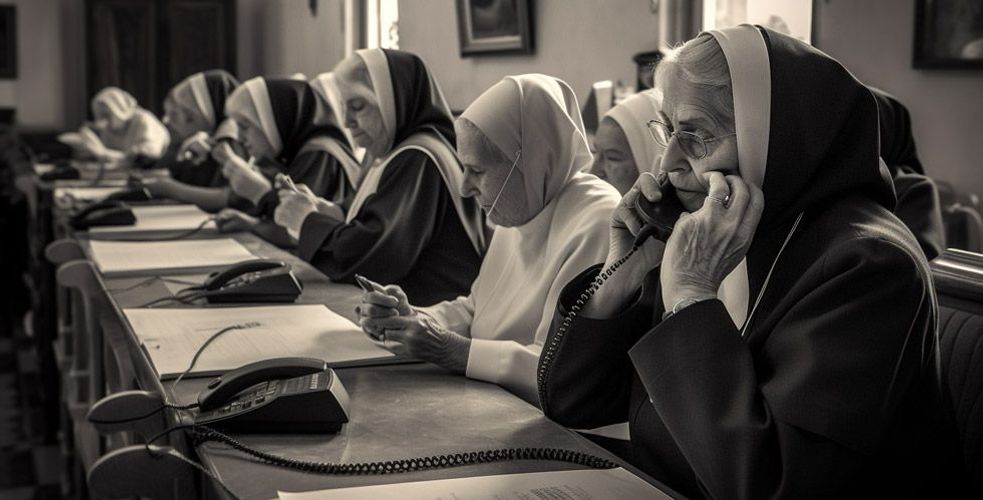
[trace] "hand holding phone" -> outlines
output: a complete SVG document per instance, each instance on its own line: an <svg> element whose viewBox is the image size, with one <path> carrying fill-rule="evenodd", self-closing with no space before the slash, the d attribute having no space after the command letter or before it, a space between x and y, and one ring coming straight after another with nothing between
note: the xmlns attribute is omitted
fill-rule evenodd
<svg viewBox="0 0 983 500"><path fill-rule="evenodd" d="M643 221L644 225L635 238L635 246L640 246L650 235L663 242L667 241L672 233L673 227L680 216L685 210L666 174L662 173L656 177L657 185L661 192L661 199L657 202L652 202L640 193L635 200L635 209L639 218Z"/></svg>

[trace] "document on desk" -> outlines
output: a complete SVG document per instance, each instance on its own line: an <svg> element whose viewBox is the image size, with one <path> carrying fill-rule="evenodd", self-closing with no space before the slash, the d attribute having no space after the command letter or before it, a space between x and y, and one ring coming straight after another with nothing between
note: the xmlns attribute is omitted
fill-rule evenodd
<svg viewBox="0 0 983 500"><path fill-rule="evenodd" d="M399 498L403 500L610 500L637 499L670 499L673 498L623 468L602 470L581 470L512 474L403 483L294 493L279 491L279 500L367 500L381 498Z"/></svg>
<svg viewBox="0 0 983 500"><path fill-rule="evenodd" d="M195 234L217 233L217 228L209 213L203 211L194 205L186 204L173 205L135 206L131 208L137 222L130 226L112 226L94 227L88 230L90 237L94 239L132 239L165 237L169 235L180 235L200 228Z"/></svg>
<svg viewBox="0 0 983 500"><path fill-rule="evenodd" d="M67 205L67 201L75 201L88 202L100 200L110 195L126 189L124 185L119 186L81 187L57 187L54 191L54 201L60 205Z"/></svg>
<svg viewBox="0 0 983 500"><path fill-rule="evenodd" d="M322 305L282 305L275 306L203 308L127 309L122 310L162 379L173 378L187 369L193 356L209 337L224 328L234 325L259 324L249 328L230 330L216 338L201 354L190 376L213 376L255 361L279 357L310 357L322 359L331 367L353 366L393 360L395 355L372 342L357 325Z"/></svg>
<svg viewBox="0 0 983 500"><path fill-rule="evenodd" d="M238 242L230 238L143 242L90 240L90 244L93 260L102 273L108 276L179 274L190 274L215 270L236 263L257 258Z"/></svg>

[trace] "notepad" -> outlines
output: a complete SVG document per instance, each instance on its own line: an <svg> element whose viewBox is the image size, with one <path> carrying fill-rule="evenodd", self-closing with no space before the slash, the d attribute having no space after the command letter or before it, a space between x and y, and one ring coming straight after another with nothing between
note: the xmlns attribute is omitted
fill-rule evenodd
<svg viewBox="0 0 983 500"><path fill-rule="evenodd" d="M131 208L137 222L130 226L114 226L94 227L88 230L90 237L94 239L128 239L155 238L181 235L201 227L195 234L199 235L217 232L217 227L213 221L207 220L212 216L193 205L188 204L174 205L136 206Z"/></svg>
<svg viewBox="0 0 983 500"><path fill-rule="evenodd" d="M255 327L227 331L213 341L201 354L189 376L213 376L251 362L278 357L310 357L322 359L333 367L354 366L390 361L396 356L370 340L357 325L322 305L283 305L278 306L178 309L124 309L124 313L152 361L161 379L173 378L187 369L196 351L215 333L228 326L258 323Z"/></svg>
<svg viewBox="0 0 983 500"><path fill-rule="evenodd" d="M94 240L90 241L92 257L100 272L108 276L167 274L192 274L211 271L236 263L257 258L238 242L230 238L150 242L110 241Z"/></svg>
<svg viewBox="0 0 983 500"><path fill-rule="evenodd" d="M520 500L537 499L576 500L671 499L672 497L623 468L600 470L579 470L510 474L390 484L294 493L278 491L279 500L366 500L382 498L398 498L402 500L429 500L452 499L487 500Z"/></svg>

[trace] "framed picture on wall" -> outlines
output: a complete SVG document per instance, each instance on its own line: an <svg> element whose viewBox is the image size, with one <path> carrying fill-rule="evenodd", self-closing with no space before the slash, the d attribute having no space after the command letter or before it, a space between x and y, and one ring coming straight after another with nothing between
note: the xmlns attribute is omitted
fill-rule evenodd
<svg viewBox="0 0 983 500"><path fill-rule="evenodd" d="M509 53L532 53L533 47L531 14L534 0L457 0L457 11L461 56L468 56Z"/></svg>
<svg viewBox="0 0 983 500"><path fill-rule="evenodd" d="M0 78L7 78L12 79L17 77L17 63L16 58L17 54L16 13L16 7L11 5L0 6Z"/></svg>
<svg viewBox="0 0 983 500"><path fill-rule="evenodd" d="M983 68L983 3L979 0L916 0L915 27L913 67L918 68Z"/></svg>

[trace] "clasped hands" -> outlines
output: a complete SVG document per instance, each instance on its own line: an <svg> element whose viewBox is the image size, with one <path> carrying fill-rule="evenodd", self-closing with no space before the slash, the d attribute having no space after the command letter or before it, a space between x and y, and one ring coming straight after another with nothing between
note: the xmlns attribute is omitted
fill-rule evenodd
<svg viewBox="0 0 983 500"><path fill-rule="evenodd" d="M360 326L372 339L383 344L385 348L398 355L406 355L434 363L454 373L465 374L470 346L470 339L441 327L437 322L424 314L419 313L411 307L404 292L399 286L391 285L385 287L363 279L359 281L372 285L372 291L364 291L361 303L356 308Z"/></svg>

